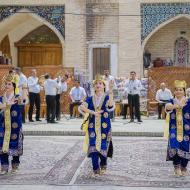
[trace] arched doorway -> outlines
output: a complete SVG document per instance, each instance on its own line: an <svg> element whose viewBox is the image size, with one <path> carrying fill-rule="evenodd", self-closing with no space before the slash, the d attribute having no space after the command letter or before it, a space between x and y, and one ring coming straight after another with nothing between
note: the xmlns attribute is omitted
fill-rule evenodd
<svg viewBox="0 0 190 190"><path fill-rule="evenodd" d="M48 27L46 25L42 25L28 34L22 38L19 42L15 43L15 45L18 49L18 64L20 67L37 66L42 65L40 66L47 65L61 65L62 63L62 49L60 41L56 34Z"/></svg>
<svg viewBox="0 0 190 190"><path fill-rule="evenodd" d="M188 32L190 29L190 16L186 15L179 15L175 17L166 21L159 26L146 37L142 44L142 57L145 52L149 52L151 55L151 62L152 62L158 58L162 59L163 65L170 66L179 66L184 67L188 66L189 58L189 47L190 33ZM143 61L143 56L142 58Z"/></svg>
<svg viewBox="0 0 190 190"><path fill-rule="evenodd" d="M21 7L13 6L12 9L13 10L10 14L4 14L1 19L0 26L1 30L0 31L0 43L4 37L8 36L10 43L10 57L12 61L13 66L21 65L18 62L18 49L15 45L15 43L19 42L28 34L43 25L46 25L49 29L53 31L55 35L59 38L59 43L55 44L61 48L61 65L64 65L64 18L65 17L60 14L53 15L55 14L52 13L56 11L59 9L64 9L64 6L44 6L46 7L40 6L36 6L38 7L32 6L33 7L27 6L23 6L23 10ZM8 8L9 7L7 7L2 7L5 13ZM48 11L50 11L50 14L44 14ZM35 13L31 12L34 8L35 9ZM59 23L62 23L60 28ZM42 18L41 15L45 15ZM52 65L54 64L52 60Z"/></svg>

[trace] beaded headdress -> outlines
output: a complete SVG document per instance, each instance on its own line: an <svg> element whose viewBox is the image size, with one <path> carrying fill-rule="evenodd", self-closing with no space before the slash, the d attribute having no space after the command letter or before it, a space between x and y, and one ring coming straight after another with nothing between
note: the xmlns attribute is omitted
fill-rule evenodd
<svg viewBox="0 0 190 190"><path fill-rule="evenodd" d="M99 81L103 82L104 86L106 85L105 82L105 80L104 80L102 75L98 74L95 76L95 80L93 82L94 85L97 81Z"/></svg>
<svg viewBox="0 0 190 190"><path fill-rule="evenodd" d="M177 88L185 88L186 90L187 84L185 80L175 80L174 83L174 87Z"/></svg>

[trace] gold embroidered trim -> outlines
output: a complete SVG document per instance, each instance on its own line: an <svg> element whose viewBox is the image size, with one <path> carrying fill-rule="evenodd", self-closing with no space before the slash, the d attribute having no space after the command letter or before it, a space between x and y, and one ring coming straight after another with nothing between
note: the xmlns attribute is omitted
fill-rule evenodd
<svg viewBox="0 0 190 190"><path fill-rule="evenodd" d="M182 142L183 140L183 121L182 112L182 108L178 108L177 110L176 108L176 118L177 132L177 140L178 142Z"/></svg>
<svg viewBox="0 0 190 190"><path fill-rule="evenodd" d="M6 153L9 151L9 147L11 132L11 117L10 108L8 107L6 107L5 112L5 129L4 138L2 150L5 154Z"/></svg>
<svg viewBox="0 0 190 190"><path fill-rule="evenodd" d="M95 125L96 141L96 150L99 151L100 151L101 147L101 116L97 116L99 117L95 117ZM96 107L95 101L95 97L94 95L92 99L93 103L93 104L95 111L100 111L101 109L106 96L105 94L104 94L101 99L100 103L98 107Z"/></svg>

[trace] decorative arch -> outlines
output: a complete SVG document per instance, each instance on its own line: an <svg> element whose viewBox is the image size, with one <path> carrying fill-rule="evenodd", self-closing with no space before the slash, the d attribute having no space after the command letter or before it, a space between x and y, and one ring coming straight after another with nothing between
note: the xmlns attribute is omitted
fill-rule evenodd
<svg viewBox="0 0 190 190"><path fill-rule="evenodd" d="M188 2L181 2L177 3L141 3L141 8L140 6L141 12L141 42L143 42L145 38L147 38L148 35L160 25L165 22L179 15L190 15L190 3Z"/></svg>
<svg viewBox="0 0 190 190"><path fill-rule="evenodd" d="M2 22L4 20L17 13L27 13L31 15L32 17L36 17L39 20L50 27L51 29L56 28L58 32L59 30L60 35L64 38L65 34L65 19L64 15L65 7L63 6L0 6L0 22ZM51 24L48 24L49 23Z"/></svg>
<svg viewBox="0 0 190 190"><path fill-rule="evenodd" d="M190 15L181 14L176 16L172 18L171 18L166 21L162 23L158 26L152 31L151 31L143 41L142 44L142 48L144 51L144 48L151 37L162 28L172 22L180 18L186 18L190 20Z"/></svg>
<svg viewBox="0 0 190 190"><path fill-rule="evenodd" d="M142 63L143 63L143 59L145 51L146 46L147 44L154 34L155 34L161 29L172 22L181 18L185 18L189 20L190 20L190 15L188 14L179 14L175 16L174 16L163 22L153 29L146 37L146 39L145 37L143 41L142 39L141 52L141 59ZM141 66L141 71L145 70L144 69L143 64ZM172 56L175 57L175 55Z"/></svg>
<svg viewBox="0 0 190 190"><path fill-rule="evenodd" d="M35 29L35 27L30 26L28 31L24 31L19 35L14 36L13 33L15 29L17 29L10 23L17 23L18 26L27 22L27 18L31 18L39 23L39 24L35 26L37 27L41 25L45 25L51 29L57 36L59 39L60 43L62 47L62 65L64 62L64 41L65 29L64 6L0 6L0 27L4 29L1 34L1 37L5 36L9 33L12 33L11 37L10 35L11 54L12 62L15 67L18 63L17 57L18 55L18 51L16 47L14 46L15 42L17 42L25 36L26 34Z"/></svg>

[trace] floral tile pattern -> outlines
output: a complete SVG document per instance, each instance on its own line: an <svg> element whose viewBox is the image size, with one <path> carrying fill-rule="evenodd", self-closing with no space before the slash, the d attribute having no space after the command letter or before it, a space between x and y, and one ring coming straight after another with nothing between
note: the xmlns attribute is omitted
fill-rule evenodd
<svg viewBox="0 0 190 190"><path fill-rule="evenodd" d="M35 14L39 16L47 21L53 25L60 33L64 38L65 32L65 19L64 15L65 7L63 6L0 6L0 22L16 13L21 12L23 12L27 10L27 12ZM23 13L19 13L21 14Z"/></svg>
<svg viewBox="0 0 190 190"><path fill-rule="evenodd" d="M189 15L190 15L190 3L142 3L141 6L141 42L158 26L162 23L180 14Z"/></svg>

